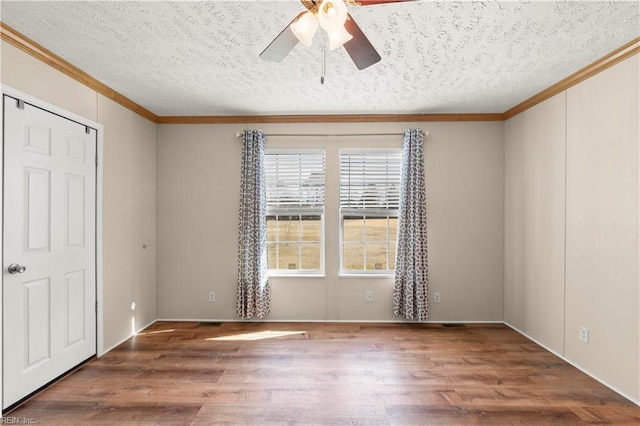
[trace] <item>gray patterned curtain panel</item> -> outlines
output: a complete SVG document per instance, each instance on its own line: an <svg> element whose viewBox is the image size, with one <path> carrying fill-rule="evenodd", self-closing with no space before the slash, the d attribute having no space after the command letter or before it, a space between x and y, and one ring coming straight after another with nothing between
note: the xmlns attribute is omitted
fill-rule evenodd
<svg viewBox="0 0 640 426"><path fill-rule="evenodd" d="M393 299L393 312L395 316L401 315L410 320L425 321L428 317L428 266L427 243L427 227L423 135L422 129L410 129L405 131L403 141L398 233Z"/></svg>
<svg viewBox="0 0 640 426"><path fill-rule="evenodd" d="M267 273L266 227L266 193L264 163L265 153L265 136L261 130L244 131L243 138L243 147L241 169L241 181L239 215L238 266L237 315L243 319L262 318L270 312L270 286Z"/></svg>

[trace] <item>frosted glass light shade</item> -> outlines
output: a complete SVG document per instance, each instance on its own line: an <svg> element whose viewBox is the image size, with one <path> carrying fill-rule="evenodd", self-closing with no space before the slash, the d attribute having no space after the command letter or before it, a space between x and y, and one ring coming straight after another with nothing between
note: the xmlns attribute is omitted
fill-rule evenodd
<svg viewBox="0 0 640 426"><path fill-rule="evenodd" d="M353 37L342 25L339 30L333 31L326 31L329 39L329 47L331 51L341 46L353 38Z"/></svg>
<svg viewBox="0 0 640 426"><path fill-rule="evenodd" d="M300 14L295 21L291 25L291 29L293 33L298 39L301 42L307 46L311 46L313 37L317 30L319 25L318 20L313 14L307 11Z"/></svg>
<svg viewBox="0 0 640 426"><path fill-rule="evenodd" d="M336 31L343 27L348 15L346 6L343 0L323 0L318 10L318 19L320 24L327 32Z"/></svg>

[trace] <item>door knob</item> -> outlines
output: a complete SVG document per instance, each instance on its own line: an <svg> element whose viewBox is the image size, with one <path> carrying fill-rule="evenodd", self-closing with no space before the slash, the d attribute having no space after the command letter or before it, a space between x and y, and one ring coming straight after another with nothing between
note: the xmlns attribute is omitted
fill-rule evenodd
<svg viewBox="0 0 640 426"><path fill-rule="evenodd" d="M26 267L22 265L16 264L15 263L8 266L8 273L11 274L23 273L26 271Z"/></svg>

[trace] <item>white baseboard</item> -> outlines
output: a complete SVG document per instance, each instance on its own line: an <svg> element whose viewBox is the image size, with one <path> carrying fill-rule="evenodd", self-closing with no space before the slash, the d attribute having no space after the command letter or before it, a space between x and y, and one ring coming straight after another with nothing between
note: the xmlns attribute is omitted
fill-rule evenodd
<svg viewBox="0 0 640 426"><path fill-rule="evenodd" d="M553 354L564 360L564 358L563 354L557 352L531 336L512 325L506 322L502 323L507 326L525 337Z"/></svg>
<svg viewBox="0 0 640 426"><path fill-rule="evenodd" d="M611 385L596 375L586 370L580 366L568 359L562 354L558 353L536 339L530 336L526 333L520 330L516 327L506 322L504 324L525 337L543 348L548 351L557 356L569 364L602 384L640 407L640 401L621 391L614 386Z"/></svg>
<svg viewBox="0 0 640 426"><path fill-rule="evenodd" d="M128 340L132 337L133 337L138 333L155 323L160 320L152 320L152 321L138 329L135 333L126 337L117 343L105 350L100 354L97 355L98 358L102 356Z"/></svg>
<svg viewBox="0 0 640 426"><path fill-rule="evenodd" d="M418 324L503 324L503 321L490 320L484 321L445 321L437 320L419 321L397 320L345 320L307 319L303 320L297 319L255 319L245 320L236 318L232 319L186 319L182 318L178 319L161 318L154 322L220 322L243 323L249 323L253 322L258 323L363 323Z"/></svg>

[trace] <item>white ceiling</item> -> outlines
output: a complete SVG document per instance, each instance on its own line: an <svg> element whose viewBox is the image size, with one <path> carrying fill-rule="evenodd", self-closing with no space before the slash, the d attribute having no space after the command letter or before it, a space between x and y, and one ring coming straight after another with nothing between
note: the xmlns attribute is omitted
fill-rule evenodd
<svg viewBox="0 0 640 426"><path fill-rule="evenodd" d="M321 30L316 35L311 49L299 43L281 64L258 59L260 52L304 7L297 1L200 1L192 2L104 1L1 1L1 20L89 74L158 115L351 114L378 114L503 112L626 43L640 36L640 1L593 2L495 2L421 1L364 7L349 7L351 14L383 58L379 63L358 72L343 48L327 52L326 81L321 86L322 51Z"/></svg>

